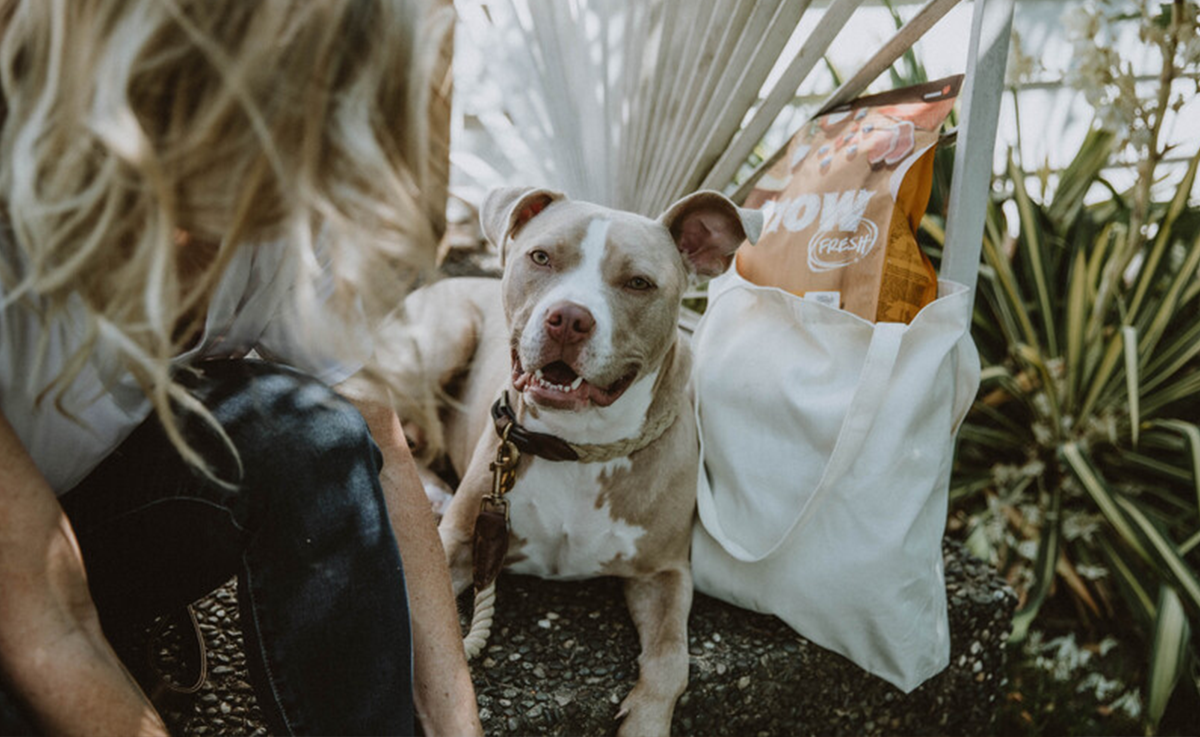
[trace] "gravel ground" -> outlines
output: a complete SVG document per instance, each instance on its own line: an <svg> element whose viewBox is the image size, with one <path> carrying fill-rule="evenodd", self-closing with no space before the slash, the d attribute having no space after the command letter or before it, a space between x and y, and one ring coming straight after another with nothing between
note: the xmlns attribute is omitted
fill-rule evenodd
<svg viewBox="0 0 1200 737"><path fill-rule="evenodd" d="M236 580L232 580L193 606L206 647L208 663L207 677L197 692L190 694L178 693L162 687L161 673L172 684L186 688L195 683L199 668L193 627L186 616L171 617L148 634L149 657L138 651L130 661L134 674L151 696L172 733L176 735L267 735L267 730L250 684L245 660L236 597Z"/></svg>
<svg viewBox="0 0 1200 737"><path fill-rule="evenodd" d="M689 687L679 702L672 731L677 734L735 735L858 734L984 734L990 731L1004 672L1004 646L1016 598L991 569L968 555L957 543L946 542L945 552L952 645L951 667L907 696L834 654L804 640L774 617L754 614L697 594L689 625L691 660ZM605 579L576 583L558 583L505 574L499 581L496 621L489 646L472 665L481 714L487 734L612 734L617 706L636 679L637 638L622 598L620 581ZM175 734L216 735L266 734L246 674L236 607L236 585L231 582L198 604L197 612L210 654L210 676L198 693L160 702L161 711ZM151 644L160 668L182 680L191 679L196 665L177 654L194 650L187 621L169 626Z"/></svg>

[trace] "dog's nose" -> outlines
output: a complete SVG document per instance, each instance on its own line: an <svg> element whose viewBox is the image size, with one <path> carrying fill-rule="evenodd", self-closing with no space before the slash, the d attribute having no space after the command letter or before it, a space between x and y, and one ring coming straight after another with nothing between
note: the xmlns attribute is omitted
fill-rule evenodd
<svg viewBox="0 0 1200 737"><path fill-rule="evenodd" d="M566 344L578 343L584 340L591 334L595 327L595 320L591 312L582 306L568 301L553 305L548 311L545 320L546 331L553 340Z"/></svg>

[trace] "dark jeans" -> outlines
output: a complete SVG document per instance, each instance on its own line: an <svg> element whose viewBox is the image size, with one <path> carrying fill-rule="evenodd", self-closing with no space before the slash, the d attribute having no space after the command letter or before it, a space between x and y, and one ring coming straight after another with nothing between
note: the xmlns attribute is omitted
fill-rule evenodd
<svg viewBox="0 0 1200 737"><path fill-rule="evenodd" d="M210 481L182 460L153 416L84 481L61 499L81 545L93 597L107 633L116 644L155 617L203 597L236 573L241 624L254 687L273 734L411 734L414 729L410 627L401 563L379 484L381 457L356 409L312 378L279 366L255 361L218 361L202 364L200 374L182 380L218 421L238 451L240 466L213 429L194 416L187 418L184 433L231 489Z"/></svg>

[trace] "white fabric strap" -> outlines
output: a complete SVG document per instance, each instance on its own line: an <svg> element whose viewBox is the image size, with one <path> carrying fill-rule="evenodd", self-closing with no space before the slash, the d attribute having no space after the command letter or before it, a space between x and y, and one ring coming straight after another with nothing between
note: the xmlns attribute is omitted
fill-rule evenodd
<svg viewBox="0 0 1200 737"><path fill-rule="evenodd" d="M710 535L735 559L749 563L763 560L774 554L785 541L815 513L821 500L859 457L863 446L891 384L890 379L907 327L904 323L878 323L875 327L858 382L839 431L833 450L814 491L798 512L796 518L776 540L770 542L764 552L753 552L731 538L722 528L710 485L702 481L699 485L697 502L700 518ZM699 423L699 400L697 400L697 419Z"/></svg>
<svg viewBox="0 0 1200 737"><path fill-rule="evenodd" d="M1002 94L1015 0L975 0L964 87L960 101L961 114L946 222L944 254L939 276L965 285L973 291L976 283L992 172L995 137Z"/></svg>

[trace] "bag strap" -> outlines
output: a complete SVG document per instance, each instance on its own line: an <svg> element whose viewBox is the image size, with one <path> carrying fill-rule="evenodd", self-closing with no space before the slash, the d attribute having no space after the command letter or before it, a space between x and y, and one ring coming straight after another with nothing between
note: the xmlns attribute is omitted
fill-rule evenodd
<svg viewBox="0 0 1200 737"><path fill-rule="evenodd" d="M907 326L901 323L876 323L861 373L828 461L811 496L798 512L796 517L778 539L768 544L766 552L752 552L729 536L722 528L710 484L699 483L697 503L700 518L710 535L735 559L748 563L760 561L774 554L793 532L813 516L820 502L837 482L861 456L861 451L888 390L892 373ZM699 422L699 402L697 398L697 422ZM700 473L705 473L702 457Z"/></svg>
<svg viewBox="0 0 1200 737"><path fill-rule="evenodd" d="M944 252L940 275L974 290L977 278L993 167L993 155L1013 18L1015 0L977 0L974 4L964 86L960 98L961 114L946 219Z"/></svg>

